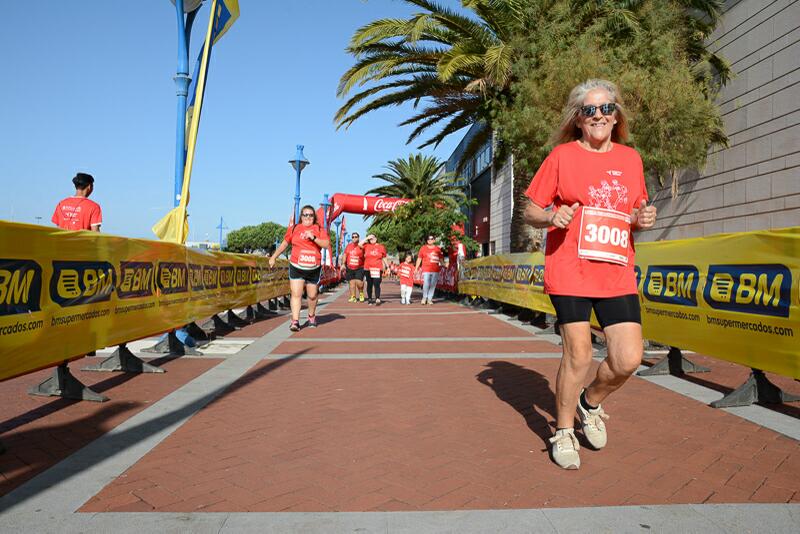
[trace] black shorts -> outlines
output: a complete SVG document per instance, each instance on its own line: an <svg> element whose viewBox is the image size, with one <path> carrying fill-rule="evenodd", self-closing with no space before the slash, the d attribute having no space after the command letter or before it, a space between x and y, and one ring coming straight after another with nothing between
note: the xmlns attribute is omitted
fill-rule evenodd
<svg viewBox="0 0 800 534"><path fill-rule="evenodd" d="M602 329L618 323L631 322L641 324L641 314L639 298L637 294L632 294L616 297L596 298L556 295L549 295L556 312L558 323L563 324L578 322L590 322L591 312L593 308Z"/></svg>
<svg viewBox="0 0 800 534"><path fill-rule="evenodd" d="M345 281L349 281L353 280L362 281L364 277L364 269L360 268L354 269L346 268L345 273Z"/></svg>
<svg viewBox="0 0 800 534"><path fill-rule="evenodd" d="M301 269L290 264L289 269L289 280L303 280L307 283L315 285L319 285L321 270L321 266L313 269Z"/></svg>

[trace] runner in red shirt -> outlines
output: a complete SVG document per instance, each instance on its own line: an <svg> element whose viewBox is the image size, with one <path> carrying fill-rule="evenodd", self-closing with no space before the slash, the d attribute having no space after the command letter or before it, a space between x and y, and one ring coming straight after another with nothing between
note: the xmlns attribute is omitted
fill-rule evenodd
<svg viewBox="0 0 800 534"><path fill-rule="evenodd" d="M411 296L413 291L415 267L413 261L413 257L410 253L406 254L404 262L397 268L401 291L401 304L411 304Z"/></svg>
<svg viewBox="0 0 800 534"><path fill-rule="evenodd" d="M587 440L597 450L608 442L604 419L608 418L600 403L623 384L638 367L642 356L642 337L640 311L634 269L633 229L653 227L657 209L648 205L641 159L635 150L624 145L628 134L627 122L619 91L613 83L603 80L589 80L573 88L563 114L564 120L550 141L556 146L536 173L526 193L531 201L525 211L525 222L539 228L549 228L545 253L545 288L556 311L563 344L563 353L556 384L557 430L550 442L553 460L564 469L577 469L580 465L579 446L572 427L576 408ZM600 365L592 383L582 390L592 359L590 316L593 308L605 335L609 354Z"/></svg>
<svg viewBox="0 0 800 534"><path fill-rule="evenodd" d="M318 288L321 271L321 250L329 246L330 240L326 233L317 223L316 212L312 206L306 205L301 210L301 223L296 224L291 220L283 241L269 259L270 267L274 267L276 258L292 244L289 273L291 296L291 309L292 319L289 330L296 331L300 330L299 319L302 304L302 297L305 290L307 296L308 310L308 319L307 326L317 328L316 311L318 296Z"/></svg>
<svg viewBox="0 0 800 534"><path fill-rule="evenodd" d="M382 269L388 269L388 265L386 260L387 252L384 245L377 243L377 239L375 235L371 234L367 236L367 243L363 246L365 256L364 267L367 277L367 294L369 305L380 305L381 301L380 297L381 293ZM373 291L374 289L375 299L373 299Z"/></svg>
<svg viewBox="0 0 800 534"><path fill-rule="evenodd" d="M359 241L360 237L358 233L354 232L351 235L351 241L346 247L344 251L344 265L342 268L345 280L349 282L350 296L349 302L356 302L358 297L362 303L364 300L364 253L363 246Z"/></svg>
<svg viewBox="0 0 800 534"><path fill-rule="evenodd" d="M426 244L421 247L419 251L416 266L416 270L422 269L423 285L421 305L432 305L439 273L443 257L441 248L435 244L437 238L433 235L427 235Z"/></svg>
<svg viewBox="0 0 800 534"><path fill-rule="evenodd" d="M102 211L100 205L88 198L92 194L94 180L91 175L84 173L77 173L72 181L75 187L75 195L61 200L56 207L51 220L57 227L68 230L89 230L99 232L102 221Z"/></svg>

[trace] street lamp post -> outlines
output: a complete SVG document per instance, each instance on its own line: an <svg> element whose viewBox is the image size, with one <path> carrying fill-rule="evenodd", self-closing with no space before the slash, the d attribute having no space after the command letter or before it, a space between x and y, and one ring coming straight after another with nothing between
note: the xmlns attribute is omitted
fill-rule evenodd
<svg viewBox="0 0 800 534"><path fill-rule="evenodd" d="M334 223L336 230L335 234L336 238L336 249L335 256L334 267L338 267L339 261L339 247L340 237L339 233L341 224L342 224L341 219L337 219Z"/></svg>
<svg viewBox="0 0 800 534"><path fill-rule="evenodd" d="M330 205L329 198L329 194L324 194L323 199L321 206L323 210L323 229L326 234L326 237L329 237L328 223L327 219L328 215L328 209ZM322 249L322 264L325 265L326 259L326 250L330 250L330 243L328 249Z"/></svg>
<svg viewBox="0 0 800 534"><path fill-rule="evenodd" d="M294 201L294 218L295 224L299 224L300 220L300 179L302 170L311 163L305 157L303 153L304 145L296 145L296 153L295 158L288 161L296 171L296 183Z"/></svg>
<svg viewBox="0 0 800 534"><path fill-rule="evenodd" d="M222 216L221 215L219 225L215 228L219 229L219 243L220 251L222 251L223 245L222 241L223 237L223 230L228 229L228 227L224 225L224 221Z"/></svg>
<svg viewBox="0 0 800 534"><path fill-rule="evenodd" d="M176 7L178 42L178 64L176 74L174 78L177 90L177 115L176 138L174 194L173 200L174 206L178 206L182 192L183 176L185 164L185 151L186 109L188 90L190 84L188 52L193 21L203 0L171 0Z"/></svg>

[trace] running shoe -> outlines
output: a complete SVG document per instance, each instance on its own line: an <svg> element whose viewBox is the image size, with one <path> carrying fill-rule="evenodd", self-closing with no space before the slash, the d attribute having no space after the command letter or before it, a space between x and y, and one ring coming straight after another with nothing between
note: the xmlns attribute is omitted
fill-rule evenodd
<svg viewBox="0 0 800 534"><path fill-rule="evenodd" d="M353 303L357 301L356 297L355 296L351 296L348 301L348 302Z"/></svg>
<svg viewBox="0 0 800 534"><path fill-rule="evenodd" d="M365 294L362 292L359 297L358 301L360 302L364 302L365 300Z"/></svg>
<svg viewBox="0 0 800 534"><path fill-rule="evenodd" d="M375 305L381 305L382 302L380 298L377 298L375 302Z"/></svg>
<svg viewBox="0 0 800 534"><path fill-rule="evenodd" d="M582 425L582 429L585 436L590 445L596 449L602 449L607 443L607 434L604 421L610 418L599 405L595 410L588 410L584 409L579 400L577 409Z"/></svg>
<svg viewBox="0 0 800 534"><path fill-rule="evenodd" d="M574 470L580 468L580 458L578 453L580 446L576 437L573 429L557 430L555 435L549 439L551 445L551 455L554 462L560 467L565 469Z"/></svg>
<svg viewBox="0 0 800 534"><path fill-rule="evenodd" d="M318 324L317 325L317 321L315 314L314 316L308 316L307 326L313 328L317 328Z"/></svg>
<svg viewBox="0 0 800 534"><path fill-rule="evenodd" d="M294 320L291 322L290 329L291 331L295 332L300 330L299 321Z"/></svg>
<svg viewBox="0 0 800 534"><path fill-rule="evenodd" d="M369 307L370 306L374 305L374 302L371 298L368 302Z"/></svg>

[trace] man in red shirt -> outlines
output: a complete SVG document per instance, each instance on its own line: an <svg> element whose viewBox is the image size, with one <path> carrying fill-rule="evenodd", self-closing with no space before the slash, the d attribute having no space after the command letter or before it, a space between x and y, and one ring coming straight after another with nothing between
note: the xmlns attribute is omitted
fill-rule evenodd
<svg viewBox="0 0 800 534"><path fill-rule="evenodd" d="M433 305L432 301L435 291L442 260L442 251L440 247L436 245L436 237L432 235L428 235L426 240L426 244L420 248L416 264L417 271L422 267L423 284L422 305Z"/></svg>
<svg viewBox="0 0 800 534"><path fill-rule="evenodd" d="M54 224L60 228L68 230L89 230L99 232L102 221L102 213L100 205L88 198L92 194L94 179L91 175L84 173L77 173L72 180L75 187L75 195L61 200L56 207L51 219Z"/></svg>
<svg viewBox="0 0 800 534"><path fill-rule="evenodd" d="M345 280L349 282L350 296L349 302L356 302L358 297L362 303L364 300L364 255L363 246L359 241L360 237L358 233L354 232L351 236L351 242L345 247L344 254L345 261L343 267Z"/></svg>

